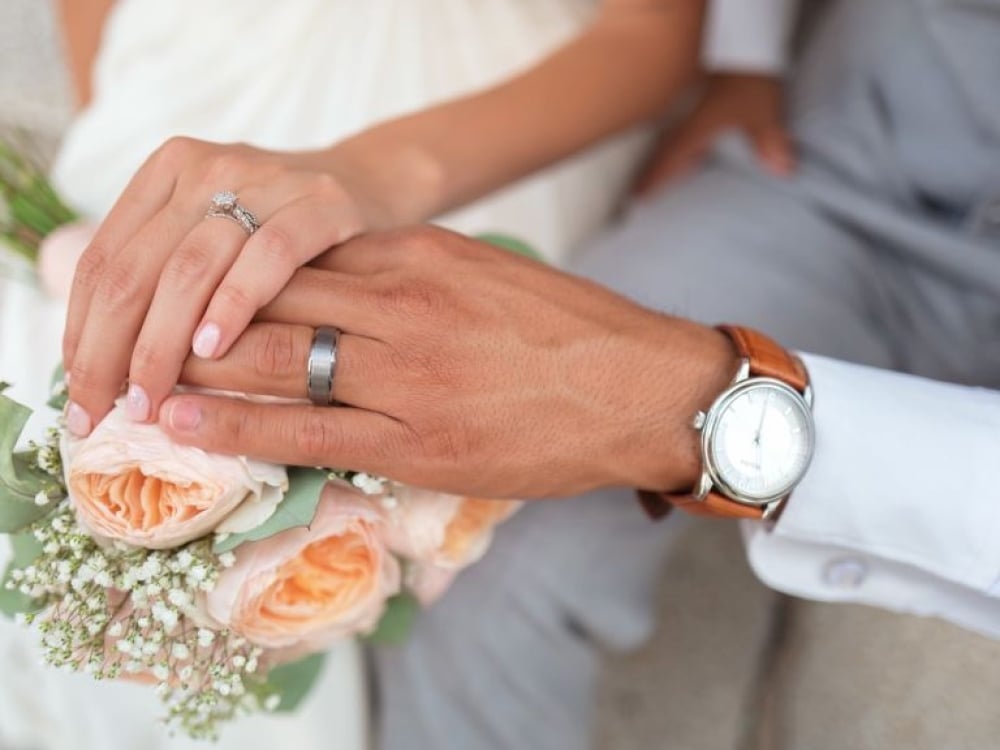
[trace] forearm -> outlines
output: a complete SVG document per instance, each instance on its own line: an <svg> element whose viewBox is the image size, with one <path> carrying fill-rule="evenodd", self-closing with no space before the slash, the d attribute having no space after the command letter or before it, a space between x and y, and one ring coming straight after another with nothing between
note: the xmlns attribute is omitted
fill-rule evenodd
<svg viewBox="0 0 1000 750"><path fill-rule="evenodd" d="M703 0L661 0L612 3L583 34L525 73L488 90L379 125L335 146L326 155L332 168L349 183L361 183L359 191L374 198L372 225L386 226L421 221L472 200L561 159L616 132L654 116L694 77L697 66Z"/></svg>
<svg viewBox="0 0 1000 750"><path fill-rule="evenodd" d="M93 67L100 45L101 37L105 22L116 0L58 0L58 11L66 60L77 106L82 108L88 104L92 96L91 83Z"/></svg>

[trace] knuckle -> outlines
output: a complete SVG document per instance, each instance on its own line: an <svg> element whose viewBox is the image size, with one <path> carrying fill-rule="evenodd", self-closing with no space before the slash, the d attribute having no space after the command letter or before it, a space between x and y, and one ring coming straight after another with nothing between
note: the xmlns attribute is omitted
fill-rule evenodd
<svg viewBox="0 0 1000 750"><path fill-rule="evenodd" d="M221 437L231 445L244 445L247 439L259 434L259 419L255 412L242 409L229 409L226 418L222 424Z"/></svg>
<svg viewBox="0 0 1000 750"><path fill-rule="evenodd" d="M381 311L391 315L409 318L425 318L431 316L435 311L440 303L437 291L430 282L420 279L411 278L405 283L393 283L386 285L376 292L377 303Z"/></svg>
<svg viewBox="0 0 1000 750"><path fill-rule="evenodd" d="M162 348L140 338L135 345L132 355L131 364L131 371L138 381L148 376L152 376L162 371L165 363Z"/></svg>
<svg viewBox="0 0 1000 750"><path fill-rule="evenodd" d="M241 286L226 282L217 289L213 303L213 308L225 311L229 314L244 312L255 312L258 306L256 301L249 292Z"/></svg>
<svg viewBox="0 0 1000 750"><path fill-rule="evenodd" d="M284 269L293 269L299 265L296 258L295 247L295 242L287 230L265 222L254 235L252 241L263 260L271 268L278 267Z"/></svg>
<svg viewBox="0 0 1000 750"><path fill-rule="evenodd" d="M165 141L153 154L149 160L154 167L161 167L176 173L192 159L201 143L195 139L184 136L174 136Z"/></svg>
<svg viewBox="0 0 1000 750"><path fill-rule="evenodd" d="M298 455L311 464L320 465L327 463L328 458L337 454L337 433L322 413L310 413L307 417L293 426L293 433L290 437Z"/></svg>
<svg viewBox="0 0 1000 750"><path fill-rule="evenodd" d="M110 251L102 245L92 244L80 257L75 274L77 281L87 288L94 288L103 274L106 265L111 255Z"/></svg>
<svg viewBox="0 0 1000 750"><path fill-rule="evenodd" d="M164 271L164 278L168 283L185 288L204 278L212 264L212 255L205 247L198 245L186 245L172 255Z"/></svg>
<svg viewBox="0 0 1000 750"><path fill-rule="evenodd" d="M271 378L275 376L282 376L295 372L299 372L304 369L299 361L301 359L293 329L285 326L267 326L263 332L259 344L252 349L252 361L250 365L257 376L264 378Z"/></svg>
<svg viewBox="0 0 1000 750"><path fill-rule="evenodd" d="M205 169L203 181L214 189L219 185L228 184L245 170L246 157L236 150L228 149L217 154L210 159Z"/></svg>
<svg viewBox="0 0 1000 750"><path fill-rule="evenodd" d="M314 176L311 181L310 188L311 193L325 199L332 200L339 200L345 198L347 194L340 182L330 174L323 173Z"/></svg>
<svg viewBox="0 0 1000 750"><path fill-rule="evenodd" d="M120 309L126 306L137 297L141 289L141 282L135 269L126 263L112 263L106 265L100 277L95 294L96 301L103 306L112 310Z"/></svg>
<svg viewBox="0 0 1000 750"><path fill-rule="evenodd" d="M83 358L78 356L75 359L69 371L72 392L76 400L80 400L81 395L93 392L99 383L99 379L91 366Z"/></svg>

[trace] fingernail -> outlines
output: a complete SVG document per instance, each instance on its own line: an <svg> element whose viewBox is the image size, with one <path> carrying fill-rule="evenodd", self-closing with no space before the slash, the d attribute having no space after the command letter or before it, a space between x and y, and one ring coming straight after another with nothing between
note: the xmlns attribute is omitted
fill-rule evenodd
<svg viewBox="0 0 1000 750"><path fill-rule="evenodd" d="M131 420L137 422L144 422L149 419L150 409L150 401L147 394L143 388L136 384L130 384L128 390L126 397L126 416Z"/></svg>
<svg viewBox="0 0 1000 750"><path fill-rule="evenodd" d="M202 415L201 409L196 405L188 401L178 401L171 405L168 417L168 422L172 428L178 431L190 432L196 430L200 423Z"/></svg>
<svg viewBox="0 0 1000 750"><path fill-rule="evenodd" d="M221 338L221 332L217 324L212 323L208 323L201 326L194 337L192 347L193 353L197 356L203 358L211 358L215 353Z"/></svg>
<svg viewBox="0 0 1000 750"><path fill-rule="evenodd" d="M69 371L64 371L64 384L68 387L70 384L71 379L71 375Z"/></svg>
<svg viewBox="0 0 1000 750"><path fill-rule="evenodd" d="M91 431L92 427L92 423L91 419L85 410L76 403L71 401L67 406L66 419L67 427L71 433L79 437L86 437Z"/></svg>

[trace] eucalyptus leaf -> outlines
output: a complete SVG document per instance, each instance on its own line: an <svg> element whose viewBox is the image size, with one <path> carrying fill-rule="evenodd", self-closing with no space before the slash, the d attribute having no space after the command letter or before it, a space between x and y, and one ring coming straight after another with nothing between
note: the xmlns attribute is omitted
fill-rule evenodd
<svg viewBox="0 0 1000 750"><path fill-rule="evenodd" d="M17 442L32 412L30 409L0 394L0 533L12 533L20 531L49 513L49 506L40 506L35 503L35 496L40 492L47 492L52 486L51 478L31 463L31 452L15 453Z"/></svg>
<svg viewBox="0 0 1000 750"><path fill-rule="evenodd" d="M379 622L375 631L367 636L365 640L376 645L398 645L405 641L420 610L419 602L411 594L403 593L389 599L386 610Z"/></svg>
<svg viewBox="0 0 1000 750"><path fill-rule="evenodd" d="M18 591L6 589L6 585L12 571L16 569L22 569L32 564L40 555L42 551L41 545L30 531L9 536L13 556L0 582L0 613L12 618L16 614L38 611L39 607L36 602L29 597Z"/></svg>
<svg viewBox="0 0 1000 750"><path fill-rule="evenodd" d="M326 653L317 653L292 663L281 665L270 670L262 692L266 695L277 695L281 698L275 712L285 713L294 711L312 690L322 671L326 658Z"/></svg>
<svg viewBox="0 0 1000 750"><path fill-rule="evenodd" d="M51 396L47 403L49 407L61 412L63 411L68 400L68 392L65 386L65 372L61 362L56 368L50 382L50 392Z"/></svg>
<svg viewBox="0 0 1000 750"><path fill-rule="evenodd" d="M232 550L246 542L264 539L291 528L306 527L310 526L315 516L322 490L328 479L328 473L322 470L298 467L288 469L289 489L272 516L261 525L249 531L226 536L216 541L213 546L213 552L220 554Z"/></svg>
<svg viewBox="0 0 1000 750"><path fill-rule="evenodd" d="M477 240L484 242L539 261L543 261L542 256L527 243L517 238L508 235L497 233L486 233L475 236Z"/></svg>

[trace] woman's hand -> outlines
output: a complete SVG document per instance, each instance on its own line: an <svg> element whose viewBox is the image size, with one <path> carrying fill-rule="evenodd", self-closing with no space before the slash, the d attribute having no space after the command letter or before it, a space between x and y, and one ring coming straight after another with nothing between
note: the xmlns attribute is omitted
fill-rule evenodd
<svg viewBox="0 0 1000 750"><path fill-rule="evenodd" d="M692 484L698 472L697 438L690 418L722 391L735 370L735 356L725 338L713 330L646 310L592 283L443 230L420 228L355 238L299 272L225 356L216 361L189 358L182 380L201 386L302 399L306 394L306 368L314 327L327 324L342 328L332 395L342 405L268 404L189 394L172 396L163 406L159 422L175 440L217 452L244 454L283 463L343 467L379 474L417 486L481 497L530 497L565 495L613 483L667 490Z"/></svg>
<svg viewBox="0 0 1000 750"><path fill-rule="evenodd" d="M701 100L690 115L664 136L635 186L635 193L640 196L648 195L667 182L687 172L700 163L719 136L728 131L740 131L750 142L762 167L778 176L788 176L795 168L795 156L791 138L784 121L784 98L782 81L776 76L745 73L721 73L709 75Z"/></svg>
<svg viewBox="0 0 1000 750"><path fill-rule="evenodd" d="M161 402L170 392L190 351L205 359L223 356L261 307L271 301L297 269L328 248L361 232L368 224L361 202L335 176L310 166L319 154L279 154L241 145L219 145L179 137L168 142L147 160L123 193L80 260L70 298L63 352L70 385L69 429L84 435L107 413L128 379L127 412L134 421L154 420ZM242 206L254 213L261 226L251 237L237 222L205 217L214 195L221 191L235 191Z"/></svg>

